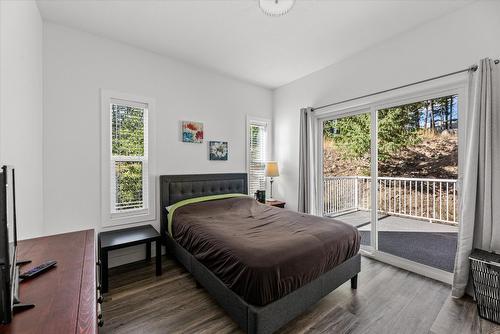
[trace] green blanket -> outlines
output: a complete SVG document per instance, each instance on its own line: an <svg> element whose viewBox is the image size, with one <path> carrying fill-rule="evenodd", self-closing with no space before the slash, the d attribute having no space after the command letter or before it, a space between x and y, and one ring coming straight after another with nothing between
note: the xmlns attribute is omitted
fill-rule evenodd
<svg viewBox="0 0 500 334"><path fill-rule="evenodd" d="M230 194L212 195L192 198L180 201L172 205L167 208L168 212L168 232L172 237L172 220L175 210L181 207L189 204L202 202L207 201L223 199L237 197L242 197L249 196L244 194L238 193L232 193Z"/></svg>

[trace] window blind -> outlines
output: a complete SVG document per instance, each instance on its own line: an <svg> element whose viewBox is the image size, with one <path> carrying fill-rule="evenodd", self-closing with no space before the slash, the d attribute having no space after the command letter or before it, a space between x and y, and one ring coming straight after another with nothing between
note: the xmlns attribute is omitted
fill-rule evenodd
<svg viewBox="0 0 500 334"><path fill-rule="evenodd" d="M248 174L249 185L248 186L250 194L254 194L257 190L265 190L265 175L264 171L265 169L267 137L267 125L258 123L250 123L249 128L249 141L248 146L249 150L248 159L249 159Z"/></svg>

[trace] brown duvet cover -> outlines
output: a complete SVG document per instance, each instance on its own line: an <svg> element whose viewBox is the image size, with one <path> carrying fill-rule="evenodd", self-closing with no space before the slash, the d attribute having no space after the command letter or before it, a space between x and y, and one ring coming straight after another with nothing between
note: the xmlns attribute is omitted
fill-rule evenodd
<svg viewBox="0 0 500 334"><path fill-rule="evenodd" d="M249 303L255 305L265 305L278 299L308 283L358 253L360 245L360 237L356 228L336 220L317 217L261 204L249 197L239 197L189 204L176 209L173 214L172 231L174 240L192 254L195 258L209 269L232 290Z"/></svg>

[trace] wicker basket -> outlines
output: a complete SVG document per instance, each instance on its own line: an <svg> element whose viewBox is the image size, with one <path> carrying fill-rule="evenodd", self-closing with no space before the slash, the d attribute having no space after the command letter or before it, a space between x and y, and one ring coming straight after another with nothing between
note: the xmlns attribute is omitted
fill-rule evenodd
<svg viewBox="0 0 500 334"><path fill-rule="evenodd" d="M472 275L475 298L477 303L478 313L480 317L494 322L500 325L500 254L491 253L481 250L475 249L469 257L471 274Z"/></svg>

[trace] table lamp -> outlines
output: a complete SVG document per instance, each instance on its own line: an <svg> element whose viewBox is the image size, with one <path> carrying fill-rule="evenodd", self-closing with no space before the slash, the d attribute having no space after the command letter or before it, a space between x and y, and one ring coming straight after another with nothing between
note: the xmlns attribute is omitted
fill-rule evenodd
<svg viewBox="0 0 500 334"><path fill-rule="evenodd" d="M276 201L273 197L273 183L274 179L272 178L279 176L278 162L274 161L270 161L266 163L265 170L265 175L266 177L270 177L270 198L268 198L268 201Z"/></svg>

